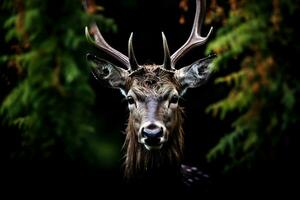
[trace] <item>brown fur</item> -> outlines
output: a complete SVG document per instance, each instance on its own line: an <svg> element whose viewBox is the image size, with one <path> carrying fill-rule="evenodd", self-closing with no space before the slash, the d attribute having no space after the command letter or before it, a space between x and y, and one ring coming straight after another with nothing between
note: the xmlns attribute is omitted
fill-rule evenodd
<svg viewBox="0 0 300 200"><path fill-rule="evenodd" d="M169 139L160 150L148 151L142 144L138 143L137 134L134 127L134 119L131 114L130 114L126 131L126 138L124 146L126 150L124 166L125 168L125 176L128 178L133 177L137 174L144 173L152 168L156 168L162 166L175 164L179 164L180 160L182 159L184 139L183 140L184 133L182 128L183 118L182 116L183 110L179 105L175 112L175 122L172 126L172 130L169 130ZM169 88L175 88L179 90L179 85L174 79L172 74L154 66L145 66L140 72L132 76L127 86L129 90L133 85L135 90L142 95L150 94L159 96L159 95Z"/></svg>

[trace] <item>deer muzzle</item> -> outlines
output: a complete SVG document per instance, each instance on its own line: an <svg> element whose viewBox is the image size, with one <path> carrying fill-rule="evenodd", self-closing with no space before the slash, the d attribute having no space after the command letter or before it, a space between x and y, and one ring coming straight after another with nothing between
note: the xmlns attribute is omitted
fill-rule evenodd
<svg viewBox="0 0 300 200"><path fill-rule="evenodd" d="M144 145L147 150L151 150L160 149L162 148L164 142L166 142L165 132L166 128L160 123L156 122L157 123L147 123L143 126L141 127L139 135L139 142Z"/></svg>

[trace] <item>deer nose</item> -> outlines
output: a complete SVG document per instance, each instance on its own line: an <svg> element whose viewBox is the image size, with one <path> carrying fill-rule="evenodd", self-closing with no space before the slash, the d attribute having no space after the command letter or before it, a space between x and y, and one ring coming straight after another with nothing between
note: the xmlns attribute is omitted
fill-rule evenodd
<svg viewBox="0 0 300 200"><path fill-rule="evenodd" d="M144 137L151 138L155 138L162 137L163 135L163 128L158 126L154 124L151 124L146 127L142 128L142 136Z"/></svg>

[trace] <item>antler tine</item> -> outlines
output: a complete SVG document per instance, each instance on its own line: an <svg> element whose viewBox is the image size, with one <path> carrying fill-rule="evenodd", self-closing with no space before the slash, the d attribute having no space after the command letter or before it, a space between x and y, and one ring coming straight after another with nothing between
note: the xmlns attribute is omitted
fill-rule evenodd
<svg viewBox="0 0 300 200"><path fill-rule="evenodd" d="M99 29L96 24L93 24L91 27L91 31L93 34L95 41L91 38L88 28L88 27L85 28L85 32L87 40L93 44L97 47L110 55L119 61L124 65L126 66L129 71L130 69L130 65L129 58L117 50L113 48L106 42L101 33Z"/></svg>
<svg viewBox="0 0 300 200"><path fill-rule="evenodd" d="M196 11L192 30L190 35L188 39L185 44L181 47L173 54L172 53L171 59L172 65L175 66L176 62L185 54L190 50L195 47L204 44L207 40L211 33L213 28L211 27L206 37L202 37L200 31L201 33L201 27L204 19L206 6L206 1L204 0L196 0Z"/></svg>
<svg viewBox="0 0 300 200"><path fill-rule="evenodd" d="M163 44L164 55L163 68L167 70L174 70L173 66L172 65L170 54L166 38L163 32L160 34L162 34Z"/></svg>
<svg viewBox="0 0 300 200"><path fill-rule="evenodd" d="M136 59L134 52L132 43L133 33L131 33L128 41L128 53L130 65L130 70L128 71L134 71L138 69L139 67L139 65Z"/></svg>

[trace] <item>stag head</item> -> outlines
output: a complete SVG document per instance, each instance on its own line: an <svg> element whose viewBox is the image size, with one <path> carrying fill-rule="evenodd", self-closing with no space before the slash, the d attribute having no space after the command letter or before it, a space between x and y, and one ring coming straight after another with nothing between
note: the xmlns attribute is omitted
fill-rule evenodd
<svg viewBox="0 0 300 200"><path fill-rule="evenodd" d="M122 94L126 97L130 113L127 131L127 144L128 148L127 153L138 154L130 161L129 154L126 162L133 162L141 156L136 152L132 146L143 146L145 151L154 151L160 149L169 149L169 154L176 154L175 157L179 157L179 153L182 149L182 143L181 122L181 109L177 102L188 88L194 88L200 86L207 78L211 71L209 65L214 55L199 60L187 66L181 67L176 65L177 61L190 50L205 43L211 33L212 27L206 37L201 37L201 27L205 13L205 0L197 0L195 17L192 30L187 42L173 54L170 55L166 37L162 32L164 55L163 65L139 65L135 57L132 42L133 34L131 33L128 43L128 57L110 46L104 39L96 24L91 25L90 31L86 26L86 36L88 40L101 50L107 53L119 61L125 69L91 54L87 54L87 59L92 62L94 66L92 70L93 74L96 79L104 81L114 88L120 89ZM94 37L94 41L90 35L91 33Z"/></svg>

